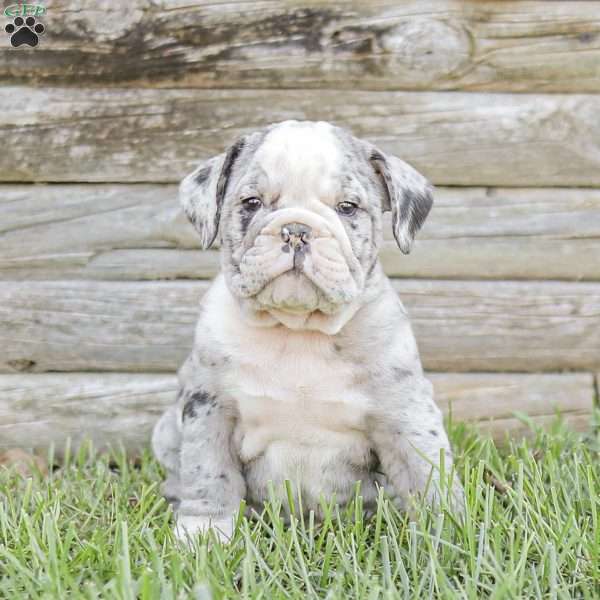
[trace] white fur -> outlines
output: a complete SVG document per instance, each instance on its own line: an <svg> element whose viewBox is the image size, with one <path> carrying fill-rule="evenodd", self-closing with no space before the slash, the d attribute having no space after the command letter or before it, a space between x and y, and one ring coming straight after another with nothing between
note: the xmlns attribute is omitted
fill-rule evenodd
<svg viewBox="0 0 600 600"><path fill-rule="evenodd" d="M272 452L270 473L273 480L282 481L302 465L302 480L318 486L320 466L324 453L351 449L362 456L369 450L365 431L365 421L369 400L352 382L356 371L351 363L340 359L335 353L331 336L315 331L291 331L285 327L263 328L247 324L236 302L225 285L224 279L218 278L207 301L207 314L211 315L211 331L221 347L228 348L232 366L223 375L223 390L231 399L240 415L234 434L237 450L244 463L253 460L269 451L270 444L277 444L277 452Z"/></svg>

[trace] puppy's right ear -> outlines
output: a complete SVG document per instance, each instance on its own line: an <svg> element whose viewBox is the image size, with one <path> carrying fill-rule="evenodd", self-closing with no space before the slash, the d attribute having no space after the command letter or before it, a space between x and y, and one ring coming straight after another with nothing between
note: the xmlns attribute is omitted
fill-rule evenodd
<svg viewBox="0 0 600 600"><path fill-rule="evenodd" d="M228 151L206 161L183 179L179 188L179 196L180 202L187 216L200 235L202 249L208 249L214 241L218 232L221 210L228 182L235 163L245 145L245 138L241 138L228 149Z"/></svg>

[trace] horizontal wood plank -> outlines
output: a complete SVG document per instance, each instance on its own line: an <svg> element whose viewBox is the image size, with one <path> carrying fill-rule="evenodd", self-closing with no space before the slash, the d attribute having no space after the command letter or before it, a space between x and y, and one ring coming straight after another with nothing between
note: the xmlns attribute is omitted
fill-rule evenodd
<svg viewBox="0 0 600 600"><path fill-rule="evenodd" d="M39 89L9 86L0 88L0 133L9 152L0 154L0 181L23 182L175 182L205 158L220 152L238 136L278 120L293 119L325 120L349 127L357 136L367 138L384 150L401 156L439 185L531 186L599 186L600 178L600 95L514 94L349 91L340 96L340 91L299 91L271 90L109 89L57 88Z"/></svg>
<svg viewBox="0 0 600 600"><path fill-rule="evenodd" d="M0 185L0 280L61 279L79 278L125 280L209 278L215 275L219 267L218 251L199 252L197 235L180 210L175 185L90 185ZM381 257L386 272L392 276L456 279L523 279L600 280L600 190L580 189L531 189L437 188L434 207L409 257L402 255L393 240L387 213Z"/></svg>
<svg viewBox="0 0 600 600"><path fill-rule="evenodd" d="M3 81L43 84L132 85L238 88L296 88L445 90L450 89L501 91L600 91L600 12L597 2L418 0L399 2L388 0L341 2L333 0L279 2L271 0L224 2L153 2L134 0L124 5L83 0L48 0L48 12L42 19L47 27L37 52L15 52L6 44L0 50L0 76Z"/></svg>
<svg viewBox="0 0 600 600"><path fill-rule="evenodd" d="M69 436L76 445L86 438L93 440L95 447L100 448L122 444L130 450L139 449L149 444L151 428L165 408L175 401L177 382L175 375L116 373L105 374L71 373L67 374L36 374L0 375L0 448L20 446L42 449L54 443L59 453ZM534 424L544 427L554 420L556 412L560 412L567 424L578 430L589 429L593 397L593 383L591 374L539 375L476 374L472 375L434 373L430 375L434 385L438 403L447 415L450 405L453 420L471 422L497 439L506 436L520 437L532 432L523 422L513 415L517 412L529 416Z"/></svg>
<svg viewBox="0 0 600 600"><path fill-rule="evenodd" d="M2 282L0 295L0 371L175 371L190 350L200 297L208 285L204 282L112 282L68 281L46 282ZM600 368L600 283L442 281L405 279L395 280L394 284L409 312L426 369L445 371L518 371L592 370Z"/></svg>
<svg viewBox="0 0 600 600"><path fill-rule="evenodd" d="M554 374L464 373L432 373L428 375L433 383L438 404L445 414L451 414L453 421L473 423L497 440L507 437L526 437L533 433L530 423L537 427L546 428L555 421L556 414L560 413L567 425L575 431L586 431L590 430L594 396L594 376L588 373L568 374Z"/></svg>
<svg viewBox="0 0 600 600"><path fill-rule="evenodd" d="M171 374L144 374L118 373L105 374L71 373L67 374L15 375L0 375L0 447L31 447L42 449L54 444L59 452L64 449L67 437L71 437L75 445L86 439L91 439L97 448L118 447L122 443L127 449L139 449L149 444L151 429L167 405L174 402L177 384L176 377Z"/></svg>

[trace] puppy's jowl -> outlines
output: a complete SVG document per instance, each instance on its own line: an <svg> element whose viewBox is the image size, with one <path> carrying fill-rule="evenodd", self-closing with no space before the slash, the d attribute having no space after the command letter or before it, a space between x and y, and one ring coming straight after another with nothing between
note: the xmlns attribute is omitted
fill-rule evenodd
<svg viewBox="0 0 600 600"><path fill-rule="evenodd" d="M382 240L382 212L391 211L394 235L402 252L409 253L414 236L432 207L432 189L426 180L406 163L328 123L288 121L241 138L224 153L205 162L183 180L179 193L186 213L200 234L204 249L220 238L222 271L203 298L192 353L179 371L180 389L176 403L162 416L153 433L153 450L168 474L164 492L176 505L178 534L187 535L213 526L226 537L231 535L234 514L242 499L259 510L267 497L269 480L282 495L285 478L301 491L304 510L321 514L320 497L335 497L341 504L350 499L359 479L366 508L372 508L380 485L404 509L414 494L434 503L438 489L440 449L445 452L445 468L450 471L453 458L429 381L424 376L407 314L377 259ZM458 504L462 503L461 485L455 480L453 494Z"/></svg>

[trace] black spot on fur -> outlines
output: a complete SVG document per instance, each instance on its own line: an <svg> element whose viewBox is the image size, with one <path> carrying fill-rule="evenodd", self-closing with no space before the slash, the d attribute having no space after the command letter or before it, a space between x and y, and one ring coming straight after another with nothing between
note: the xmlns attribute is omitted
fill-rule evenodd
<svg viewBox="0 0 600 600"><path fill-rule="evenodd" d="M377 150L373 150L369 158L370 161L380 163L386 163L385 158L382 153ZM379 171L380 165L376 165L376 169L378 173Z"/></svg>
<svg viewBox="0 0 600 600"><path fill-rule="evenodd" d="M243 150L245 143L245 138L241 138L230 147L226 155L216 187L216 209L214 220L214 237L209 241L208 246L212 244L217 235L224 198L231 173L235 162Z"/></svg>
<svg viewBox="0 0 600 600"><path fill-rule="evenodd" d="M439 433L435 430L429 430L429 432L432 436L437 437L438 437Z"/></svg>
<svg viewBox="0 0 600 600"><path fill-rule="evenodd" d="M222 204L223 198L226 192L228 182L235 162L241 153L245 145L246 140L243 137L236 141L229 149L225 158L217 186L217 201Z"/></svg>
<svg viewBox="0 0 600 600"><path fill-rule="evenodd" d="M369 449L368 464L368 472L379 472L381 465L379 457L373 449Z"/></svg>
<svg viewBox="0 0 600 600"><path fill-rule="evenodd" d="M409 219L409 229L410 235L414 237L415 233L421 228L431 209L433 202L432 195L429 188L425 194L419 193L406 189L403 194L402 210L400 216L401 220Z"/></svg>
<svg viewBox="0 0 600 600"><path fill-rule="evenodd" d="M373 273L378 263L376 259L371 263L371 264L367 273L367 278L369 278Z"/></svg>
<svg viewBox="0 0 600 600"><path fill-rule="evenodd" d="M193 418L197 415L195 406L193 402L188 401L184 405L182 413L182 420L184 421L190 418Z"/></svg>
<svg viewBox="0 0 600 600"><path fill-rule="evenodd" d="M182 415L184 421L188 418L193 418L197 416L199 407L209 404L214 407L216 404L216 397L202 390L197 390L188 395L184 404Z"/></svg>
<svg viewBox="0 0 600 600"><path fill-rule="evenodd" d="M398 367L394 367L393 369L394 375L397 380L402 380L412 376L412 372L409 370Z"/></svg>
<svg viewBox="0 0 600 600"><path fill-rule="evenodd" d="M194 178L195 184L196 182L199 186L206 182L210 175L211 171L212 170L210 166L205 166L204 168L200 169Z"/></svg>
<svg viewBox="0 0 600 600"><path fill-rule="evenodd" d="M171 505L173 510L177 510L181 502L181 500L176 496L165 496L165 501L166 499L167 503Z"/></svg>
<svg viewBox="0 0 600 600"><path fill-rule="evenodd" d="M245 235L251 222L256 213L256 211L245 210L242 206L240 213L240 226L242 235Z"/></svg>

